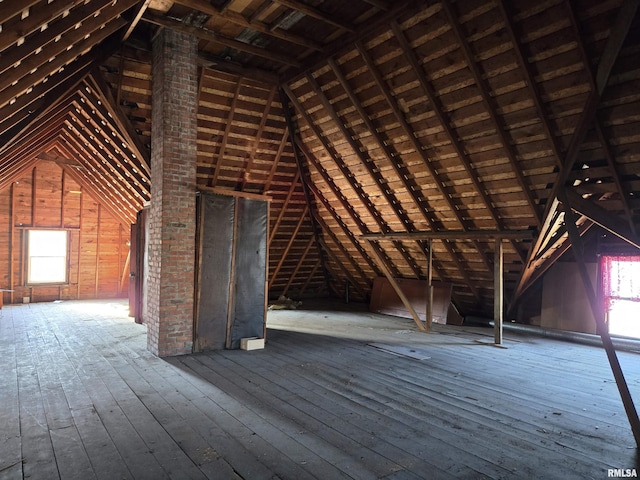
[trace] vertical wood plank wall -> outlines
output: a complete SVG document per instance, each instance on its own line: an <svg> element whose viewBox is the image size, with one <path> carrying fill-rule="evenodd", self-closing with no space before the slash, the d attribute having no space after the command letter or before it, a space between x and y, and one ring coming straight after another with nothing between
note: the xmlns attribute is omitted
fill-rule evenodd
<svg viewBox="0 0 640 480"><path fill-rule="evenodd" d="M122 284L123 272L119 271L125 263L128 253L129 227L115 219L90 196L59 166L52 162L39 162L33 169L14 181L11 185L0 192L0 289L14 290L14 292L3 292L4 303L21 303L24 297L29 297L32 302L44 301L120 297L128 294L128 279ZM25 267L25 232L26 228L62 228L69 229L70 246L68 254L68 283L64 285L38 286L26 286Z"/></svg>

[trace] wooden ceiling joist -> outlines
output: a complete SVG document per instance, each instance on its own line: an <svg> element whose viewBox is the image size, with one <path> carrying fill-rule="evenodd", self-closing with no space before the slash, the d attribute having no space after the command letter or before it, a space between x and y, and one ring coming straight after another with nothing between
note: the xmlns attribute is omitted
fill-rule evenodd
<svg viewBox="0 0 640 480"><path fill-rule="evenodd" d="M228 10L223 12L205 0L177 0L177 3L210 15L214 17L219 17L228 21L232 24L240 26L296 45L305 47L315 51L322 51L322 46L316 42L307 39L303 37L279 28L273 29L266 24L260 21L247 19L241 14Z"/></svg>
<svg viewBox="0 0 640 480"><path fill-rule="evenodd" d="M240 51L291 67L299 67L300 63L286 54L274 52L272 50L259 47L221 35L209 29L187 25L180 20L163 15L147 10L142 19L149 23L170 28L174 30L178 31Z"/></svg>

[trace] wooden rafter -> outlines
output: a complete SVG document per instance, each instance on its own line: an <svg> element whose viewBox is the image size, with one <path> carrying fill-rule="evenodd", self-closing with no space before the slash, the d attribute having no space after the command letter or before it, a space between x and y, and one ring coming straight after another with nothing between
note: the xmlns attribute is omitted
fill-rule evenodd
<svg viewBox="0 0 640 480"><path fill-rule="evenodd" d="M315 243L315 239L312 235L308 241L306 245L304 250L300 256L293 271L289 276L289 278L282 292L282 295L286 295L290 287L293 282L297 277L301 267L305 262L310 251L316 242Z"/></svg>
<svg viewBox="0 0 640 480"><path fill-rule="evenodd" d="M142 143L130 121L123 113L106 82L102 74L98 69L94 69L88 79L88 82L93 85L97 94L105 105L105 107L118 128L117 132L121 135L137 158L144 160L144 162L139 162L138 166L150 176L150 152Z"/></svg>
<svg viewBox="0 0 640 480"><path fill-rule="evenodd" d="M49 77L47 82L40 83L29 92L20 96L12 103L0 108L0 118L2 118L2 133L0 145L0 153L15 140L20 138L24 132L30 131L32 126L46 116L49 109L56 105L74 89L94 64L102 61L114 52L117 47L116 40L112 37L109 41L103 42L100 49L95 49L91 52L80 57L65 67L64 71L59 71Z"/></svg>
<svg viewBox="0 0 640 480"><path fill-rule="evenodd" d="M30 12L29 16L23 19L16 17L9 21L5 21L1 22L3 27L0 33L0 51L4 51L12 44L19 41L19 39L27 36L33 33L37 30L41 29L42 25L47 24L74 7L85 2L82 0L68 0L65 2L57 2L50 8L46 8L36 9ZM3 1L3 7L0 15L13 13L9 7L6 11ZM21 0L12 0L12 4L23 5L31 2L21 2Z"/></svg>
<svg viewBox="0 0 640 480"><path fill-rule="evenodd" d="M605 135L598 113L596 111L593 121L597 137L602 146L608 166L628 220L631 231L637 234L628 197L621 180L610 144ZM596 76L593 72L583 39L583 35L571 3L567 1L566 8L576 39L581 58L587 72L591 90L601 93L604 86L598 86ZM624 40L624 38L607 43L608 47L598 67L598 73L601 77L599 81L608 80L609 74L604 73L610 72L613 66L610 59L613 52L617 56ZM619 12L615 35L618 35L618 29L625 33L630 27L626 23L632 21L636 13L638 3L626 1Z"/></svg>
<svg viewBox="0 0 640 480"><path fill-rule="evenodd" d="M605 136L604 132L599 120L596 115L595 124L596 133L601 144L615 185L623 206L631 232L635 235L637 235L636 227L633 219L633 215L626 190L623 186L613 153L609 142Z"/></svg>
<svg viewBox="0 0 640 480"><path fill-rule="evenodd" d="M378 88L385 98L387 104L391 109L408 139L410 140L414 149L420 156L431 176L435 180L434 184L463 229L466 229L466 223L446 188L440 176L431 162L404 115L401 111L390 90L381 75L373 60L362 43L358 42L356 47L373 77ZM477 301L480 301L481 297L473 282L469 276L466 268L462 264L458 256L450 243L445 241L443 243L459 272Z"/></svg>
<svg viewBox="0 0 640 480"><path fill-rule="evenodd" d="M565 156L559 158L560 171L557 175L545 211L543 226L547 226L553 221L558 205L557 197L559 192L565 190L565 184L571 173L583 140L589 128L597 117L597 109L600 98L599 85L603 82L607 82L614 64L608 56L602 58L597 68L600 84L594 80L590 67L586 59L578 28L575 20L572 20L581 53L590 84L592 88L578 122L574 131ZM627 35L630 23L625 16L629 14L627 8L622 7L619 11L613 29L617 33L608 38L604 51L618 53ZM521 276L516 289L517 296L522 294L531 283L528 279L532 277L530 269L535 268L532 261L536 256L541 245L541 239L537 239L534 249L530 251L530 257ZM504 4L502 5L503 13L507 15ZM635 0L624 0L627 2L636 3ZM518 43L514 37L513 41ZM569 16L573 15L572 11Z"/></svg>
<svg viewBox="0 0 640 480"><path fill-rule="evenodd" d="M10 19L26 10L28 10L39 2L39 0L5 0L0 11L0 24L7 22Z"/></svg>
<svg viewBox="0 0 640 480"><path fill-rule="evenodd" d="M128 183L123 175L118 172L99 152L100 150L86 140L87 139L72 121L68 120L66 122L67 129L61 130L61 138L64 139L64 148L75 158L82 161L85 171L100 174L102 181L112 187L110 190L128 204L126 208L137 212L139 206L148 198L135 191Z"/></svg>
<svg viewBox="0 0 640 480"><path fill-rule="evenodd" d="M216 186L219 174L220 173L230 132L233 125L233 120L236 110L238 99L242 85L242 77L238 78L229 111L229 115L227 119L224 133L215 165L212 165L213 169L213 174L210 178L208 183L210 187Z"/></svg>
<svg viewBox="0 0 640 480"><path fill-rule="evenodd" d="M306 147L302 141L296 138L297 145L308 161L320 174L327 185L340 204L349 215L349 216L359 227L363 234L367 229L357 213L344 196L331 177L316 158ZM313 184L309 184L309 188L313 193L316 199L318 199L332 216L350 241L373 270L379 273L380 271L376 265L371 259L355 236L340 217L335 209L320 191Z"/></svg>
<svg viewBox="0 0 640 480"><path fill-rule="evenodd" d="M348 129L343 121L312 75L308 74L307 79L317 97L319 98L324 108L329 114L334 123L341 132L343 137L350 146L352 150L359 159L391 208L406 230L411 231L415 230L415 226L404 210L400 210L397 206L401 203L393 191L387 187L386 183L376 164L370 156L363 154L363 145L358 143L353 132ZM418 279L423 275L416 261L400 242L395 244ZM349 179L352 175L345 175Z"/></svg>
<svg viewBox="0 0 640 480"><path fill-rule="evenodd" d="M294 178L290 185L285 199L281 208L278 216L275 222L272 227L268 240L268 247L271 245L276 235L281 222L284 217L287 210L292 197L297 187L300 180L300 171L296 171Z"/></svg>
<svg viewBox="0 0 640 480"><path fill-rule="evenodd" d="M295 131L291 106L287 100L286 94L281 88L279 92L280 101L285 120L285 134L282 139L275 162L277 163L288 139L291 145L296 166L300 175L301 184L306 206L309 212L310 223L312 229L314 242L316 246L320 264L322 268L327 290L330 290L329 272L327 268L325 255L321 247L321 230L313 212L317 211L310 188L312 183L309 178L309 172L303 160L301 151L296 143ZM275 164L270 173L268 181L271 182L275 168Z"/></svg>
<svg viewBox="0 0 640 480"><path fill-rule="evenodd" d="M281 158L285 148L288 143L289 133L289 129L286 125L276 153L267 178L264 183L262 192L263 194L269 191L270 188Z"/></svg>
<svg viewBox="0 0 640 480"><path fill-rule="evenodd" d="M148 190L148 179L128 161L121 161L122 154L117 152L112 139L109 135L100 128L100 123L92 118L86 111L80 109L80 114L74 111L69 116L77 121L77 131L79 136L97 152L98 152L103 161L113 169L123 181L129 185L134 194L144 201L149 199ZM143 179L147 179L146 183Z"/></svg>
<svg viewBox="0 0 640 480"><path fill-rule="evenodd" d="M12 78L19 77L24 79L8 87L4 82L5 87L0 90L0 108L5 106L13 99L23 94L35 85L38 84L67 64L90 49L95 45L101 42L126 24L125 20L119 18L110 22L101 29L99 25L89 38L79 37L83 39L79 41L71 48L59 54L50 62L42 64L35 72L31 73L31 69L27 70L21 69L21 73L15 72Z"/></svg>
<svg viewBox="0 0 640 480"><path fill-rule="evenodd" d="M554 158L558 166L562 167L562 150L558 140L552 129L546 112L546 108L542 101L542 96L527 56L519 39L512 21L512 16L508 6L509 0L498 0L498 5L501 12L506 29L517 57L521 72L524 74L526 84L536 108L536 110L547 139L552 150Z"/></svg>
<svg viewBox="0 0 640 480"><path fill-rule="evenodd" d="M630 228L627 222L599 205L595 202L585 199L580 195L566 188L564 194L572 209L585 216L604 229L635 247L640 249L640 240Z"/></svg>
<svg viewBox="0 0 640 480"><path fill-rule="evenodd" d="M487 191L481 183L479 176L473 167L471 160L453 128L435 91L427 79L424 70L421 66L415 53L411 47L398 23L394 21L390 25L396 39L399 43L402 51L411 66L412 70L428 100L435 115L463 165L477 193L482 200L486 209L490 214L499 230L505 230L505 226ZM477 250L488 268L492 271L492 264L488 259L480 246L476 245ZM513 248L524 263L524 255L516 244L512 242Z"/></svg>
<svg viewBox="0 0 640 480"><path fill-rule="evenodd" d="M391 230L386 221L372 202L360 183L354 180L354 176L342 158L322 134L320 130L290 89L286 84L283 89L298 112L308 125L348 182L354 192L357 194L360 201L364 206L383 232L387 232ZM401 254L407 264L417 275L420 279L420 271L415 260L410 255L408 251L402 246L399 241L393 245ZM368 226L360 220L359 226L363 232L368 231Z"/></svg>
<svg viewBox="0 0 640 480"><path fill-rule="evenodd" d="M123 42L127 40L130 36L137 25L141 19L148 7L152 0L144 0L140 2L132 19L128 27L124 33L122 39Z"/></svg>
<svg viewBox="0 0 640 480"><path fill-rule="evenodd" d="M76 107L83 112L84 122L96 135L101 135L103 139L102 143L109 153L113 155L115 159L127 159L118 163L121 169L131 175L131 177L136 183L140 182L141 186L148 190L150 183L150 174L148 165L137 155L128 138L123 135L117 126L112 123L113 116L101 101L94 98L85 91L78 90L79 101L75 103Z"/></svg>
<svg viewBox="0 0 640 480"><path fill-rule="evenodd" d="M274 283L275 279L279 273L282 266L287 258L289 252L294 243L299 231L306 219L309 210L306 206L304 210L300 217L292 234L290 234L287 244L284 250L280 255L280 259L276 267L272 273L269 283Z"/></svg>
<svg viewBox="0 0 640 480"><path fill-rule="evenodd" d="M358 275L358 279L355 283L359 282L367 286L369 282L367 274L362 268L360 264L355 257L351 254L333 231L319 214L315 214L315 219L323 233L323 237L327 237L340 252L342 256L346 259L353 269ZM322 202L327 199L316 189L314 189L316 196L321 199ZM342 223L343 231L347 227ZM326 241L324 243L326 247Z"/></svg>
<svg viewBox="0 0 640 480"><path fill-rule="evenodd" d="M337 266L339 270L341 270L343 275L347 278L349 283L354 286L354 287L363 298L366 298L367 294L368 286L362 287L358 281L346 267L345 262L335 254L330 246L323 242L323 246L325 251L326 251L330 261ZM340 294L335 289L333 293Z"/></svg>
<svg viewBox="0 0 640 480"><path fill-rule="evenodd" d="M466 38L459 22L455 14L453 5L447 1L443 1L442 5L455 34L466 60L468 68L472 74L479 91L482 97L484 106L492 121L495 131L501 142L507 158L511 166L511 168L526 199L532 214L539 227L541 224L541 216L538 205L535 200L517 158L517 154L509 139L507 137L506 126L502 120L498 117L493 99L489 93L490 90L487 82L483 75Z"/></svg>
<svg viewBox="0 0 640 480"><path fill-rule="evenodd" d="M94 193L93 197L104 205L108 207L111 212L118 212L118 218L128 219L124 223L126 224L134 222L136 213L142 207L142 203L135 204L130 202L117 188L109 188L112 184L108 175L107 176L101 171L95 168L87 168L71 172L68 170L76 170L65 167L75 180L86 188L90 189ZM86 165L91 163L85 157L91 156L82 146L75 143L73 136L65 132L64 138L66 142L59 144L57 148L66 155L82 160Z"/></svg>
<svg viewBox="0 0 640 480"><path fill-rule="evenodd" d="M291 84L309 72L326 64L328 58L337 58L340 53L366 38L401 15L409 15L416 12L424 6L423 2L419 0L399 0L393 2L391 7L370 18L364 23L358 26L354 32L340 37L328 44L324 46L323 51L309 58L302 67L295 71L282 77L283 83Z"/></svg>
<svg viewBox="0 0 640 480"><path fill-rule="evenodd" d="M54 42L59 51L64 48L64 43L55 41L58 36L66 35L71 30L79 23L83 24L83 27L90 27L84 23L88 18L90 23L96 12L96 6L93 3L80 6L70 11L68 15L53 23L45 30L38 33L20 45L16 45L4 52L0 58L0 75L4 74L7 70L13 67L16 63L20 62L20 66L26 65L26 71L37 68L38 64L47 62L51 57L55 55L45 49ZM108 0L102 0L100 4L102 8L111 2ZM17 72L13 72L9 78L15 78L20 74ZM84 28L79 28L80 33L84 31ZM69 38L74 39L71 35ZM76 37L74 42L78 40Z"/></svg>
<svg viewBox="0 0 640 480"><path fill-rule="evenodd" d="M259 126L252 143L247 161L243 169L243 173L238 183L237 190L243 191L246 183L251 174L257 150L262 139L265 128L277 89L276 86L272 86L269 93L261 118Z"/></svg>

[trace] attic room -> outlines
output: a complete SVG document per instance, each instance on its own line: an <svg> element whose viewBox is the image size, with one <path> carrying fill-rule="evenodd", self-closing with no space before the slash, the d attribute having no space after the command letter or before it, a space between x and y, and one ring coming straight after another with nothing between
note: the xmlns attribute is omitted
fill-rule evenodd
<svg viewBox="0 0 640 480"><path fill-rule="evenodd" d="M0 0L0 325L1 391L0 479L104 478L293 479L600 478L637 476L640 423L634 402L640 394L638 197L640 193L640 25L637 0L398 0Z"/></svg>

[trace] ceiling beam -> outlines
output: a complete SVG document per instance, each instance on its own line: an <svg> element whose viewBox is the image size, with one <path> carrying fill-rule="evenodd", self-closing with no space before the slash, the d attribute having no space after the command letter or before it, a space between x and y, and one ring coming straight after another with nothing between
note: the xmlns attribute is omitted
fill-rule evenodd
<svg viewBox="0 0 640 480"><path fill-rule="evenodd" d="M299 67L300 63L292 58L288 55L273 52L269 49L262 48L227 37L205 28L188 25L178 19L160 14L147 10L142 19L147 22L157 25L166 27L209 41L246 53L270 60L274 62L293 67Z"/></svg>
<svg viewBox="0 0 640 480"><path fill-rule="evenodd" d="M288 31L280 29L271 29L267 24L257 21L251 21L239 13L233 11L227 10L223 12L218 8L212 5L206 0L177 0L175 2L215 17L221 18L231 23L290 43L317 51L322 51L323 47L318 43Z"/></svg>
<svg viewBox="0 0 640 480"><path fill-rule="evenodd" d="M374 240L378 241L385 240L427 240L431 239L446 240L492 240L496 239L515 240L525 240L532 239L534 233L530 230L522 230L518 231L514 230L476 230L473 231L412 232L385 233L371 233L362 235L361 237L368 240Z"/></svg>
<svg viewBox="0 0 640 480"><path fill-rule="evenodd" d="M303 77L306 73L322 66L327 62L327 59L337 57L340 53L352 48L354 44L363 40L382 28L386 28L389 22L404 14L410 15L424 8L424 2L419 0L399 0L393 2L393 6L389 10L378 13L359 26L353 33L342 36L324 46L323 51L318 53L307 60L302 67L286 75L282 78L283 83L291 84Z"/></svg>
<svg viewBox="0 0 640 480"><path fill-rule="evenodd" d="M344 30L351 33L355 32L354 27L338 20L336 20L335 16L324 12L312 6L296 0L273 0L277 3L288 8L298 11L310 17L324 22L325 23Z"/></svg>

